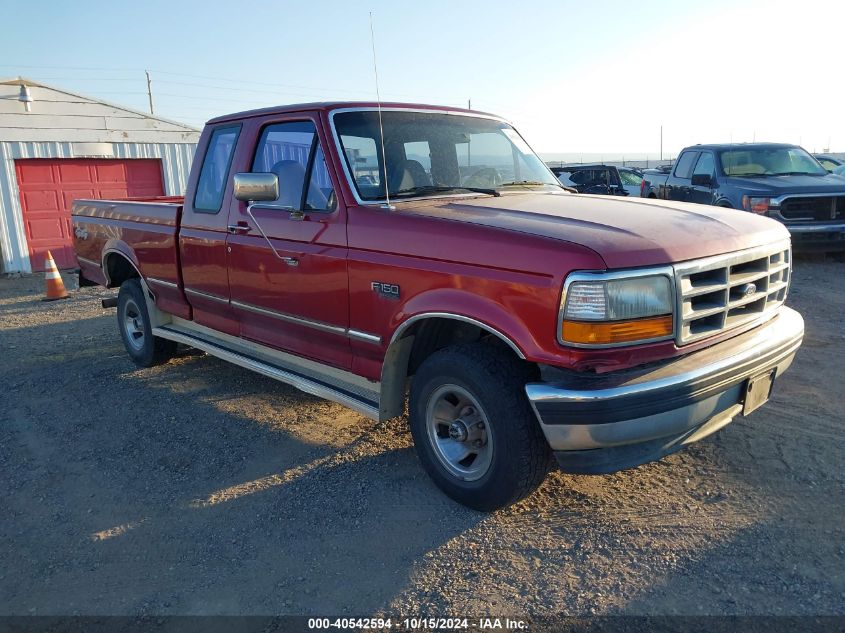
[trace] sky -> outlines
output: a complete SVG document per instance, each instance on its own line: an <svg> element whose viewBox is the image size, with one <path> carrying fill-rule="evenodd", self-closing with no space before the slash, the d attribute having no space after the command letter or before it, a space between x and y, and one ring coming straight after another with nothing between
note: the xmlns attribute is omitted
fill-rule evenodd
<svg viewBox="0 0 845 633"><path fill-rule="evenodd" d="M144 71L149 69L156 115L200 127L212 116L256 107L324 100L374 100L375 91L369 15L372 11L381 99L471 107L507 117L543 158L573 160L660 158L662 125L664 159L693 143L757 141L795 142L812 151L845 151L845 89L841 35L845 22L845 2L802 0L614 1L514 0L405 2L401 0L277 2L205 0L124 2L0 0L4 31L0 44L0 78L22 76L142 111L149 111Z"/></svg>

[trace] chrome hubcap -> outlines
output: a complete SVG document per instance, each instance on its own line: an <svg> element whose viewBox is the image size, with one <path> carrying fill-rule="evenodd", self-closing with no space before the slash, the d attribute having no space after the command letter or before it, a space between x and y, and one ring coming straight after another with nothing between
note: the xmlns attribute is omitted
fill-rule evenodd
<svg viewBox="0 0 845 633"><path fill-rule="evenodd" d="M138 350L143 349L145 333L144 335L143 319L141 312L137 305L133 299L128 299L124 305L123 318L123 324L127 340L134 349Z"/></svg>
<svg viewBox="0 0 845 633"><path fill-rule="evenodd" d="M490 467L493 454L493 439L486 414L477 401L466 389L456 385L442 385L431 394L426 409L426 417L428 438L439 461L453 476L466 481L474 481L484 476Z"/></svg>

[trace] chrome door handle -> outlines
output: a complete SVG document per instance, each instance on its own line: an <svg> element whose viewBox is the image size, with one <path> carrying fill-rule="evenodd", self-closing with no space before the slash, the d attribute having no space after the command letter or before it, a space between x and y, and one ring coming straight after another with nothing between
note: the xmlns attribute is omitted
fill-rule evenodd
<svg viewBox="0 0 845 633"><path fill-rule="evenodd" d="M285 256L283 256L279 258L282 259L288 266L297 266L299 265L299 261L297 258Z"/></svg>
<svg viewBox="0 0 845 633"><path fill-rule="evenodd" d="M228 225L227 229L229 233L234 234L243 234L247 233L251 231L251 226L243 224L236 224L234 225Z"/></svg>

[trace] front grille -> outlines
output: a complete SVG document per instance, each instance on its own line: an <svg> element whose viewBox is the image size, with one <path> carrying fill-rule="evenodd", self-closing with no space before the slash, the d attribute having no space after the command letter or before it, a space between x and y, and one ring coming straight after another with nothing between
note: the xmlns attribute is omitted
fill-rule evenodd
<svg viewBox="0 0 845 633"><path fill-rule="evenodd" d="M845 196L798 196L784 199L780 205L780 215L789 220L820 221L845 221Z"/></svg>
<svg viewBox="0 0 845 633"><path fill-rule="evenodd" d="M764 318L783 303L786 297L791 269L791 255L789 241L776 244L674 265L678 302L676 337L678 345L687 344Z"/></svg>

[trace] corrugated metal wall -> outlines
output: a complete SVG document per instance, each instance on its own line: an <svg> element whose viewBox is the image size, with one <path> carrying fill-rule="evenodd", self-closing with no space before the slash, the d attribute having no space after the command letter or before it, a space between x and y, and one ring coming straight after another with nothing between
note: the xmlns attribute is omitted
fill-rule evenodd
<svg viewBox="0 0 845 633"><path fill-rule="evenodd" d="M74 158L72 143L52 142L0 142L0 253L2 257L2 272L31 272L14 163L15 159L34 158ZM196 148L196 144L165 144L113 143L113 155L107 158L123 159L146 158L161 159L162 163L165 191L166 195L183 195Z"/></svg>

